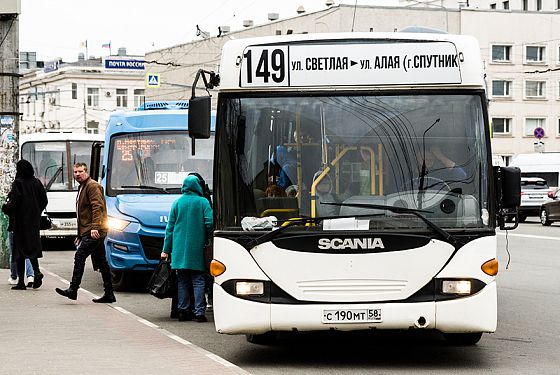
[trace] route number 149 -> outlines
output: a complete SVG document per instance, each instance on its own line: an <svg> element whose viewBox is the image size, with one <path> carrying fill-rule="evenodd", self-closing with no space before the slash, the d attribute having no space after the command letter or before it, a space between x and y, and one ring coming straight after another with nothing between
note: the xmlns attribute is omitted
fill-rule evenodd
<svg viewBox="0 0 560 375"><path fill-rule="evenodd" d="M287 86L287 48L261 47L249 47L245 52L243 56L242 81L242 86Z"/></svg>

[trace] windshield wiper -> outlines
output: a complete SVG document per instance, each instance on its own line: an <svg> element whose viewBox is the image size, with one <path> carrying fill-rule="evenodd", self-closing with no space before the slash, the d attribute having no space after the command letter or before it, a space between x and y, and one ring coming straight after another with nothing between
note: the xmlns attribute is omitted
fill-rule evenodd
<svg viewBox="0 0 560 375"><path fill-rule="evenodd" d="M363 215L351 215L320 217L302 217L290 219L286 220L283 225L279 228L266 233L249 242L248 247L250 249L275 238L280 234L290 227L298 225L303 225L312 223L316 223L327 220L347 218L354 218L365 217L380 216L380 214L365 214Z"/></svg>
<svg viewBox="0 0 560 375"><path fill-rule="evenodd" d="M425 187L424 186L424 181L427 174L426 165L426 160L425 139L426 133L440 121L440 118L438 118L423 132L422 141L422 146L423 150L422 159L422 163L420 177L419 188L417 196L418 203L418 207L422 208L422 196L424 192Z"/></svg>
<svg viewBox="0 0 560 375"><path fill-rule="evenodd" d="M166 194L170 194L171 193L164 188L147 185L124 185L120 187L123 188L134 188L143 189L156 190L162 192Z"/></svg>
<svg viewBox="0 0 560 375"><path fill-rule="evenodd" d="M62 172L63 171L63 167L61 166L59 167L58 167L54 174L45 186L45 190L48 192L55 181Z"/></svg>
<svg viewBox="0 0 560 375"><path fill-rule="evenodd" d="M447 242L457 248L458 240L452 235L424 216L422 213L434 213L431 211L425 210L400 207L385 205L374 204L360 203L337 203L321 202L321 204L338 206L341 207L349 207L364 208L385 210L396 213L409 213L414 215L418 217L430 227L437 233Z"/></svg>

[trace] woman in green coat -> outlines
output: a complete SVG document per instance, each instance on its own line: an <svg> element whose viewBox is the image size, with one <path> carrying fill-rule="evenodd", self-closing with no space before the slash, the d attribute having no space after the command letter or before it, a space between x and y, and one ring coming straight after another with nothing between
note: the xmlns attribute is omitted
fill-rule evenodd
<svg viewBox="0 0 560 375"><path fill-rule="evenodd" d="M205 296L205 274L206 270L204 258L204 247L211 237L213 225L213 214L209 202L203 195L198 178L191 174L184 179L182 187L182 196L173 203L168 219L162 255L165 260L171 253L171 268L177 271L178 287L178 302L179 320L184 321L193 319L199 322L207 321L205 314L206 305ZM194 312L188 308L194 305ZM192 296L190 290L195 292Z"/></svg>

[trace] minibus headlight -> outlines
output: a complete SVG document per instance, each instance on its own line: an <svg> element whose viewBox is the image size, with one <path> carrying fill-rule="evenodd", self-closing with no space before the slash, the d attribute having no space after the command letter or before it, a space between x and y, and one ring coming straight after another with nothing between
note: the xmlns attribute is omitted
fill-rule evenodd
<svg viewBox="0 0 560 375"><path fill-rule="evenodd" d="M122 231L131 223L128 221L112 217L108 217L107 226L108 224L109 229L115 230L118 231Z"/></svg>
<svg viewBox="0 0 560 375"><path fill-rule="evenodd" d="M446 294L467 295L471 294L471 280L442 280L442 293Z"/></svg>
<svg viewBox="0 0 560 375"><path fill-rule="evenodd" d="M261 281L254 281L250 282L246 281L237 281L235 290L237 295L243 296L256 295L264 295L264 283Z"/></svg>

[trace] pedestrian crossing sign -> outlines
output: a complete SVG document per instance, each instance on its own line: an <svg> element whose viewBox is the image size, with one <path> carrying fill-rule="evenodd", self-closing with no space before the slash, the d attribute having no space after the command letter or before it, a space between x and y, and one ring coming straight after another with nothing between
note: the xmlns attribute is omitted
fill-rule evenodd
<svg viewBox="0 0 560 375"><path fill-rule="evenodd" d="M160 86L160 75L156 73L147 73L146 76L146 87L149 88L159 88Z"/></svg>

